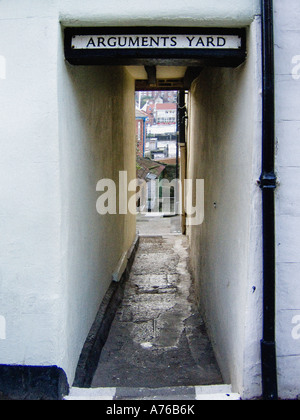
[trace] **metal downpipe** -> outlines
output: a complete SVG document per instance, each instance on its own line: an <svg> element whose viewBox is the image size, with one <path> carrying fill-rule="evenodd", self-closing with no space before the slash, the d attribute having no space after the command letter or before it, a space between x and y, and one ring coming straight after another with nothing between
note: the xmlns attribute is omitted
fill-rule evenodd
<svg viewBox="0 0 300 420"><path fill-rule="evenodd" d="M263 232L263 338L261 342L262 372L262 378L263 398L266 400L278 400L278 395L275 326L275 283L276 279L275 270L275 191L277 183L275 172L275 100L274 87L275 83L274 60L273 4L273 0L261 0L262 14L262 51L263 73L263 117L262 140L262 173L260 179L260 186L262 190Z"/></svg>

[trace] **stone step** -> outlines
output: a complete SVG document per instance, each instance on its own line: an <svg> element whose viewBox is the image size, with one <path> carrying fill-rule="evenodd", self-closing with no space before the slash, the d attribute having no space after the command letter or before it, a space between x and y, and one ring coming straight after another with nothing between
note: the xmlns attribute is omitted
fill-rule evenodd
<svg viewBox="0 0 300 420"><path fill-rule="evenodd" d="M178 387L158 388L154 389L150 388L81 388L71 388L69 395L64 398L66 400L145 400L197 400L240 400L240 395L233 393L230 385L212 385L212 386Z"/></svg>

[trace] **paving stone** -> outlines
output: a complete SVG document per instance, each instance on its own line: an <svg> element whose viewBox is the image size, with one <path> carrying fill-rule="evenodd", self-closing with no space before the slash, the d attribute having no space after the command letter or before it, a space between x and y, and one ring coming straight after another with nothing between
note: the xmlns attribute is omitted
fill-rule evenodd
<svg viewBox="0 0 300 420"><path fill-rule="evenodd" d="M187 387L198 385L222 384L222 379L202 320L194 300L192 279L188 269L188 247L185 236L172 235L160 237L140 237L140 247L137 253L130 277L125 288L124 298L113 322L107 342L103 349L95 375L91 387L140 388Z"/></svg>

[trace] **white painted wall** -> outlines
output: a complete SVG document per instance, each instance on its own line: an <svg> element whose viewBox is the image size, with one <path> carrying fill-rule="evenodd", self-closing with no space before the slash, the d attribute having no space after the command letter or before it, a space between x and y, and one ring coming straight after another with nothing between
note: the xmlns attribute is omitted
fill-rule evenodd
<svg viewBox="0 0 300 420"><path fill-rule="evenodd" d="M278 178L280 183L276 193L276 201L277 259L277 344L279 393L281 398L296 398L300 393L300 327L300 284L299 280L300 260L300 197L299 193L300 165L300 148L299 144L300 124L300 46L300 5L298 0L274 0L275 36L276 103L276 133L277 145L276 168Z"/></svg>
<svg viewBox="0 0 300 420"><path fill-rule="evenodd" d="M248 36L248 57L246 63L235 69L204 69L192 86L189 115L188 169L186 177L196 179L205 179L205 217L202 225L189 228L187 232L190 239L192 264L199 296L200 304L223 376L226 383L232 383L234 390L246 398L261 395L260 364L261 313L262 286L261 281L261 193L256 182L260 175L261 137L261 111L260 18L251 25Z"/></svg>
<svg viewBox="0 0 300 420"><path fill-rule="evenodd" d="M103 177L117 179L118 171L128 169L128 179L135 178L135 156L134 81L124 68L71 68L64 61L62 45L62 33L58 20L57 2L34 2L22 2L23 7L19 1L1 2L0 53L6 60L6 78L0 80L1 126L1 199L0 312L1 319L6 322L5 340L0 338L0 364L58 365L66 371L71 385L73 380L80 352L120 257L132 244L135 234L135 222L133 217L101 216L96 212L96 201L100 194L96 192L97 181Z"/></svg>
<svg viewBox="0 0 300 420"><path fill-rule="evenodd" d="M260 10L260 0L190 0L186 3L179 0L166 0L162 2L159 0L153 0L150 2L146 0L128 0L125 7L123 0L114 0L109 2L94 0L90 0L83 2L80 0L60 0L60 16L61 20L64 24L77 26L87 25L98 26L96 25L111 26L152 26L156 25L169 26L187 26L238 27L247 25L251 23L254 15L259 14Z"/></svg>
<svg viewBox="0 0 300 420"><path fill-rule="evenodd" d="M119 171L128 170L128 180L135 179L135 125L134 80L122 67L73 67L62 63L62 75L59 85L60 145L61 169L62 237L63 275L62 280L66 305L62 318L66 325L62 335L65 339L64 347L67 351L63 362L67 372L71 372L77 362L83 345L101 302L110 284L119 260L132 244L135 237L135 218L131 215L99 215L96 210L96 202L101 193L96 191L97 181L106 178L114 180L118 188Z"/></svg>
<svg viewBox="0 0 300 420"><path fill-rule="evenodd" d="M0 364L52 365L57 362L60 337L57 333L59 328L61 299L60 290L61 273L60 230L61 225L59 143L57 95L57 50L59 31L57 19L57 11L52 2L43 2L43 8L40 1L9 1L0 1L0 55L5 57L6 69L5 78L0 80L0 107L1 111L0 134L0 176L1 180L0 197L0 315L6 319L6 340L0 340Z"/></svg>

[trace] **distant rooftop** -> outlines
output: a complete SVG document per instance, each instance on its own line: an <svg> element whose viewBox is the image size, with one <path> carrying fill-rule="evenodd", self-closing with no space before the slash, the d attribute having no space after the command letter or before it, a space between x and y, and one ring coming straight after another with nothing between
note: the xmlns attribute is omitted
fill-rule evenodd
<svg viewBox="0 0 300 420"><path fill-rule="evenodd" d="M148 114L144 112L143 111L136 108L135 113L136 118L147 118L148 116Z"/></svg>
<svg viewBox="0 0 300 420"><path fill-rule="evenodd" d="M160 110L175 109L177 108L177 104L175 103L157 103L156 106L156 110Z"/></svg>
<svg viewBox="0 0 300 420"><path fill-rule="evenodd" d="M137 175L139 179L147 179L147 178L149 174L154 175L155 178L158 178L165 168L165 166L160 163L157 162L149 159L150 158L143 158L139 156L137 156Z"/></svg>

